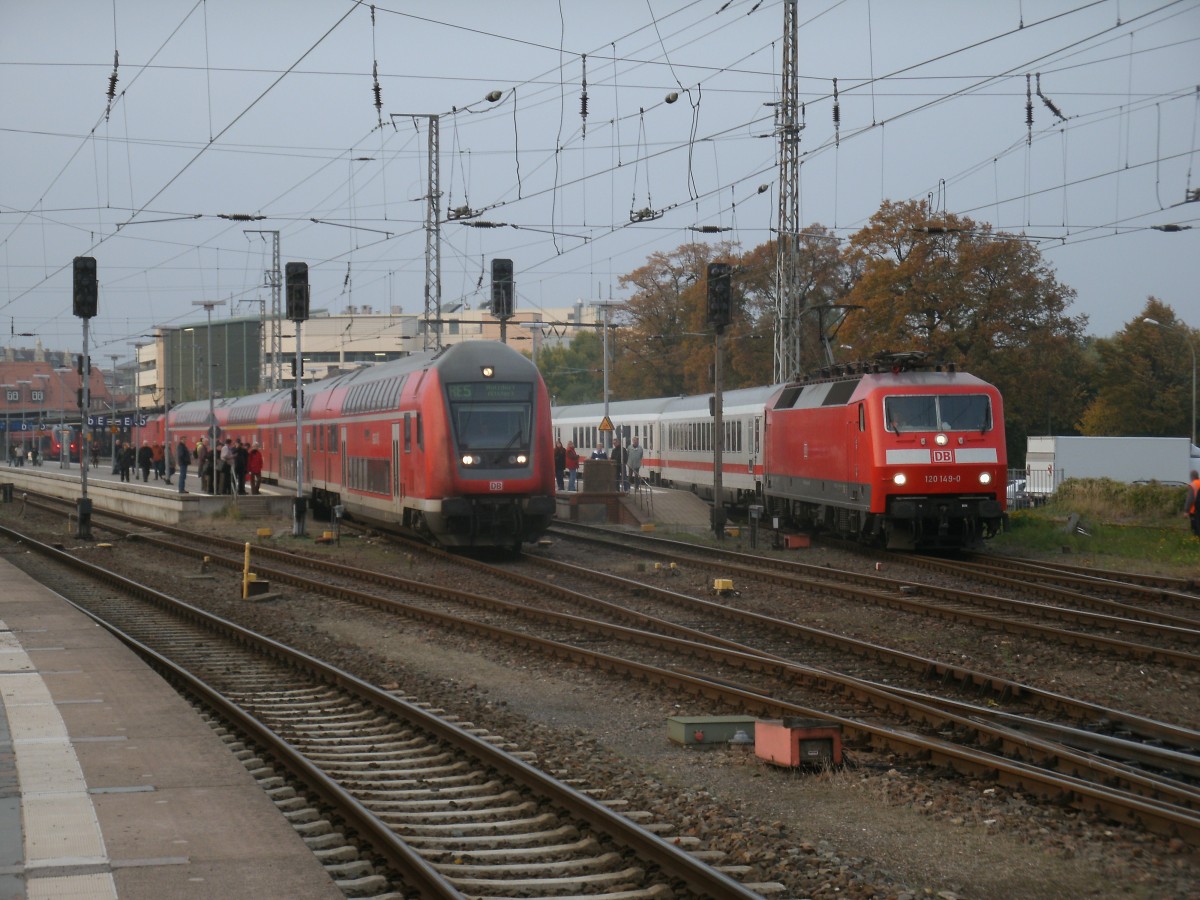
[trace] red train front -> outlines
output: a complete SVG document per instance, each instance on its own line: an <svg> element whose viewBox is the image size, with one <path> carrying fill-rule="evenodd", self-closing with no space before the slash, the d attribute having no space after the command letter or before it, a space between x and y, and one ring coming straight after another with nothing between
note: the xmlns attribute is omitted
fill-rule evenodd
<svg viewBox="0 0 1200 900"><path fill-rule="evenodd" d="M1003 517L1006 458L1001 395L994 387L971 375L940 367L922 368L917 357L903 357L890 367L872 367L784 386L767 402L764 442L764 491L777 511L806 526L883 543L891 549L955 549L975 546L998 531Z"/></svg>

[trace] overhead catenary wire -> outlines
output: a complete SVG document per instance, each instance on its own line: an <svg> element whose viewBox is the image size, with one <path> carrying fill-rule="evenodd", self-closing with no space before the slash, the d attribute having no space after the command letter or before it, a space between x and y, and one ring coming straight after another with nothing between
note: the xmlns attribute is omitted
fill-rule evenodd
<svg viewBox="0 0 1200 900"><path fill-rule="evenodd" d="M563 224L566 222L560 221L561 216L557 216L552 224L556 227ZM728 185L721 185L718 191L726 186L731 186L739 182L736 180L731 180ZM566 188L570 183L569 181L563 181L559 186L560 189ZM621 145L619 141L616 143L618 155L621 151ZM514 114L514 134L516 131L516 117ZM381 171L386 172L387 166L381 166ZM616 171L610 167L609 173ZM870 80L873 86L875 82L875 79ZM616 63L614 58L614 71L616 67ZM683 146L682 141L679 145L681 149ZM620 92L614 90L614 95ZM1025 27L1032 27L1032 23L1031 25ZM563 142L564 146L567 142ZM613 56L616 56L615 51ZM518 188L519 192L522 189ZM837 145L835 141L835 148ZM655 193L659 192L657 189ZM561 153L561 147L559 151ZM583 173L586 175L587 173ZM382 136L381 139L382 142Z"/></svg>

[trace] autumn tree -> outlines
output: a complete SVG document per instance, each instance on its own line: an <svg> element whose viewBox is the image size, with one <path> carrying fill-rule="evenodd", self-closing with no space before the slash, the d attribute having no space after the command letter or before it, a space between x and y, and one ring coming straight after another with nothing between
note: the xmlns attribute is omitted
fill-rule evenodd
<svg viewBox="0 0 1200 900"><path fill-rule="evenodd" d="M1072 317L1066 314L1075 292L1061 283L1030 242L951 213L932 215L922 202L885 202L864 228L851 237L847 257L854 285L845 301L863 307L849 315L844 334L864 358L886 350L920 350L939 360L956 364L997 385L1004 397L1010 457L1024 458L1025 437L1048 419L1047 410L1056 407L1058 422L1074 424L1086 401L1085 316Z"/></svg>
<svg viewBox="0 0 1200 900"><path fill-rule="evenodd" d="M712 262L728 262L732 267L733 317L722 337L724 387L729 389L770 383L773 369L775 246L763 245L741 254L735 244L685 244L670 252L652 254L646 265L621 278L621 285L634 291L621 312L622 327L615 335L614 398L633 398L702 393L713 390L711 370L715 346L714 335L707 321L707 265Z"/></svg>
<svg viewBox="0 0 1200 900"><path fill-rule="evenodd" d="M1172 308L1151 296L1140 314L1112 337L1097 341L1098 368L1095 397L1082 416L1081 432L1091 435L1170 436L1190 434L1192 427L1192 394L1194 363L1191 348L1195 347L1200 336L1177 319Z"/></svg>

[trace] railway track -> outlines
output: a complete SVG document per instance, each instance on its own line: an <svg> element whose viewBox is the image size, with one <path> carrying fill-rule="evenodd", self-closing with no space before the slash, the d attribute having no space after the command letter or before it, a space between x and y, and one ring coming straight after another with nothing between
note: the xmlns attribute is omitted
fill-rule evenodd
<svg viewBox="0 0 1200 900"><path fill-rule="evenodd" d="M611 547L625 548L662 561L681 562L739 580L770 581L803 590L819 590L848 599L1015 634L1035 636L1072 646L1144 660L1163 662L1191 670L1200 670L1200 621L1173 616L1155 616L1139 609L1125 611L1112 601L1095 601L1108 612L1097 612L985 594L979 592L824 567L715 548L707 548L638 535L616 535L612 531L557 524L553 532ZM1154 643L1114 636L1116 632L1130 632L1152 639ZM1070 629L1044 623L1053 622L1074 626ZM1133 611L1139 618L1118 614Z"/></svg>
<svg viewBox="0 0 1200 900"><path fill-rule="evenodd" d="M38 555L37 574L51 579L85 611L252 738L271 769L251 757L250 766L330 865L332 875L352 897L408 891L427 897L622 895L637 898L699 897L748 898L777 889L777 885L744 885L620 815L604 803L565 785L462 723L454 723L306 655L5 527L0 533ZM319 814L273 773L282 768L326 808ZM347 843L327 822L338 822L361 838L360 848Z"/></svg>
<svg viewBox="0 0 1200 900"><path fill-rule="evenodd" d="M1014 717L1003 723L984 724L971 710L948 711L926 696L904 697L899 692L799 666L748 649L720 648L689 638L674 638L626 628L618 637L615 627L560 615L556 627L604 634L607 640L656 644L674 654L684 651L719 660L720 664L766 674L766 684L839 680L839 690L883 709L902 708L911 721L927 723L932 730L979 735L976 744L991 744L1018 759L1009 759L901 729L866 723L861 718L835 717L850 738L916 755L926 755L962 771L984 773L1043 795L1071 797L1083 807L1103 809L1118 819L1135 820L1166 833L1191 833L1198 827L1192 810L1198 800L1189 788L1077 753L1057 738L1032 737L1030 731L1019 731ZM590 666L604 665L631 677L661 682L675 689L694 691L732 706L771 715L829 716L826 710L796 705L762 687L730 684L728 676L682 673L532 635L405 604L405 614L533 647L542 652L564 656ZM326 561L296 558L286 560L289 566L320 566L327 576L314 582L277 567L269 571L273 582L280 578L307 589L348 596L351 592L331 584L328 574L334 570ZM425 594L448 590L376 573L357 573L378 582ZM355 593L355 601L397 608L397 601ZM1174 737L1196 751L1196 736L1178 728ZM163 544L176 552L188 552L175 537ZM240 566L240 554L216 561L232 567ZM545 624L544 611L521 611ZM1052 725L1036 722L1043 735L1052 733ZM1058 773L1037 768L1038 764L1054 766ZM295 555L270 552L276 560ZM1102 786L1119 782L1118 791Z"/></svg>

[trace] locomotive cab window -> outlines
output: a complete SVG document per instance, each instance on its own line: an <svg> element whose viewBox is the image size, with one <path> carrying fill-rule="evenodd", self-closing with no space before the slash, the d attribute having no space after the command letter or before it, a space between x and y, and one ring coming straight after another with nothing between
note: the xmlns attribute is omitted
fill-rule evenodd
<svg viewBox="0 0 1200 900"><path fill-rule="evenodd" d="M454 440L464 459L472 459L470 464L499 465L525 464L532 439L533 385L526 383L476 382L447 385L447 395Z"/></svg>
<svg viewBox="0 0 1200 900"><path fill-rule="evenodd" d="M898 433L938 431L988 431L991 427L991 410L989 398L982 394L954 394L950 395L927 395L889 396L884 399L885 422L887 430Z"/></svg>

